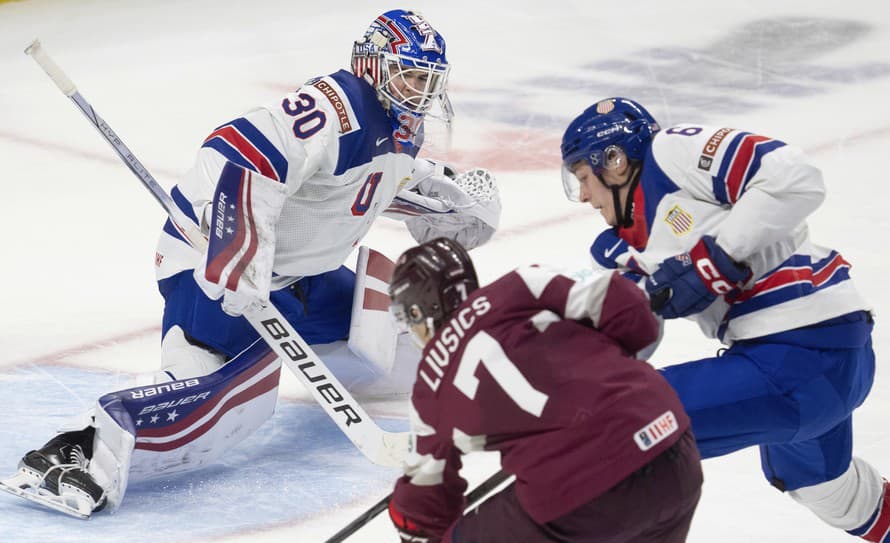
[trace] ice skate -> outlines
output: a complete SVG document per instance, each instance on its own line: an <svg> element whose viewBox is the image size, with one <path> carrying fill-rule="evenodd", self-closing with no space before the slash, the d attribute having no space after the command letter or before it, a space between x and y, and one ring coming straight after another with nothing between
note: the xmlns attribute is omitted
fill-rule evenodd
<svg viewBox="0 0 890 543"><path fill-rule="evenodd" d="M10 477L0 481L0 489L57 511L82 519L88 519L94 511L99 511L106 505L105 492L87 471L92 450L93 428L81 431L64 433L56 436L40 449L28 452L20 461L18 471Z"/></svg>

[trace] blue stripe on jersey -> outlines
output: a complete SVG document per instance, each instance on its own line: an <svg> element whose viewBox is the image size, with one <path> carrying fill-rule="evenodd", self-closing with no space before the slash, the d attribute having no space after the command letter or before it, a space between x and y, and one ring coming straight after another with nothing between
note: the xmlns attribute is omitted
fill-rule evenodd
<svg viewBox="0 0 890 543"><path fill-rule="evenodd" d="M339 140L340 147L338 161L334 175L341 175L347 170L370 162L374 157L387 153L395 152L392 136L393 127L392 120L380 104L375 91L369 84L343 69L330 76L343 90L355 114L362 122L361 129L341 136Z"/></svg>
<svg viewBox="0 0 890 543"><path fill-rule="evenodd" d="M870 530L882 508L878 507L869 519L859 528L852 530L847 530L847 534L848 533L854 536L861 536Z"/></svg>
<svg viewBox="0 0 890 543"><path fill-rule="evenodd" d="M194 212L192 204L182 193L178 186L174 186L172 189L170 194L174 202L186 215L189 218L197 224L200 224Z"/></svg>
<svg viewBox="0 0 890 543"><path fill-rule="evenodd" d="M810 281L805 279L799 282L789 282L784 286L777 287L773 290L756 296L746 301L737 303L732 305L725 318L727 320L749 314L768 307L773 306L820 291L849 279L849 265L845 263L838 265L830 277L815 285ZM833 250L828 256L814 263L809 256L794 255L773 271L759 280L764 280L774 273L778 273L787 268L807 268L812 274L805 274L811 277L821 272L833 261L841 255ZM724 327L722 325L719 337L723 335Z"/></svg>
<svg viewBox="0 0 890 543"><path fill-rule="evenodd" d="M756 174L760 167L763 157L770 152L786 145L784 142L777 140L771 140L755 145L754 152L746 175L743 181L740 196L745 192L748 181Z"/></svg>
<svg viewBox="0 0 890 543"><path fill-rule="evenodd" d="M645 155L641 175L640 184L643 191L645 214L648 232L648 235L651 231L654 221L656 209L665 195L681 190L659 166L650 146Z"/></svg>
<svg viewBox="0 0 890 543"><path fill-rule="evenodd" d="M288 161L267 137L249 121L242 117L214 128L214 132L227 126L232 126L252 145L264 156L275 171L280 181L285 182L288 170ZM206 142L201 146L215 149L230 161L252 171L263 174L255 165L236 148L221 137L215 137Z"/></svg>
<svg viewBox="0 0 890 543"><path fill-rule="evenodd" d="M217 137L203 144L202 147L214 149L224 156L227 160L245 169L260 173L254 165L249 161L236 149L230 145L223 139Z"/></svg>
<svg viewBox="0 0 890 543"><path fill-rule="evenodd" d="M730 203L729 196L726 192L726 176L735 156L738 147L745 137L751 134L747 132L739 132L732 140L729 144L725 152L716 176L712 176L712 185L714 196L720 203L725 204Z"/></svg>
<svg viewBox="0 0 890 543"><path fill-rule="evenodd" d="M191 204L182 193L178 186L174 186L171 191L170 194L176 206L185 213L187 217L191 219L195 224L199 224ZM175 238L187 243L188 242L173 225L171 220L169 218L164 224L163 231Z"/></svg>
<svg viewBox="0 0 890 543"><path fill-rule="evenodd" d="M250 122L243 117L233 120L230 124L240 131L269 161L276 172L280 181L285 182L288 170L288 161L270 141Z"/></svg>

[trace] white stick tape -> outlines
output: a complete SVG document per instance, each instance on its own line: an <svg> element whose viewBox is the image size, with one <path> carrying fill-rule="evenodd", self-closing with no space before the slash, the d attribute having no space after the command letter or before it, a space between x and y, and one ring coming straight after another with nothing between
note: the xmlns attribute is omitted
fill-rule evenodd
<svg viewBox="0 0 890 543"><path fill-rule="evenodd" d="M44 70L64 94L69 97L76 93L77 89L75 85L51 58L47 54L43 49L38 39L36 39L25 49L25 53L31 56Z"/></svg>

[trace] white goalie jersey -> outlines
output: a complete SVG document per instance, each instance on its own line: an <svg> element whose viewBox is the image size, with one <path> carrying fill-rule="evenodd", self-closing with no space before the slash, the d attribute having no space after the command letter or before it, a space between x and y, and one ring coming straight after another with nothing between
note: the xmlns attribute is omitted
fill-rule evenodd
<svg viewBox="0 0 890 543"><path fill-rule="evenodd" d="M371 87L348 72L342 70L328 76L311 80L274 106L259 108L215 129L204 141L195 164L170 193L178 206L206 231L212 221L210 206L221 170L229 162L284 186L286 196L276 225L272 289L281 288L301 277L315 275L338 268L367 233L376 218L383 214L408 222L411 233L420 238L448 235L471 247L488 240L496 228L501 206L493 178L488 173L460 176L456 182L444 175L441 168L400 149L391 121ZM196 266L201 258L168 220L161 237L156 258L156 279L161 280Z"/></svg>

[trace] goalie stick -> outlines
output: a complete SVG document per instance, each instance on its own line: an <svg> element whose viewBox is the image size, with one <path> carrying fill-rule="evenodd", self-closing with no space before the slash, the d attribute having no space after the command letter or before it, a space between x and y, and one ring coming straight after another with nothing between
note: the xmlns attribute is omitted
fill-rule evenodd
<svg viewBox="0 0 890 543"><path fill-rule="evenodd" d="M374 464L391 467L400 467L408 451L408 432L388 432L379 427L356 401L293 327L271 303L259 309L247 312L244 316L274 352L295 375L354 445ZM64 94L68 96L165 210L174 226L197 250L205 252L208 241L197 225L176 206L171 198L114 131L97 113L78 91L75 85L43 49L38 39L24 49L41 67Z"/></svg>
<svg viewBox="0 0 890 543"><path fill-rule="evenodd" d="M335 534L330 538L325 541L325 543L341 543L384 511L388 509L389 502L393 494L390 493ZM478 505L491 492L513 475L499 470L471 491L466 496L467 505L465 513Z"/></svg>

